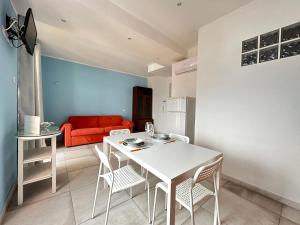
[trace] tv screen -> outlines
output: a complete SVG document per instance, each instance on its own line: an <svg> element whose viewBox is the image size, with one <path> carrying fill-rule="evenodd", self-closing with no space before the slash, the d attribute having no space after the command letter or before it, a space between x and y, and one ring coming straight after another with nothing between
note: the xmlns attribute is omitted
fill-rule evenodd
<svg viewBox="0 0 300 225"><path fill-rule="evenodd" d="M30 7L27 11L25 18L24 24L23 26L22 41L24 44L28 53L32 55L33 55L37 37L37 32L35 24L34 19L31 8Z"/></svg>

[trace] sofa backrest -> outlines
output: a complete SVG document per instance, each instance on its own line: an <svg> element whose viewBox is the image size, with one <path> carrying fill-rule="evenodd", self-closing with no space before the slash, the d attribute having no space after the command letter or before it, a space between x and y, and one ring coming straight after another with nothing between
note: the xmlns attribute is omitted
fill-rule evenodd
<svg viewBox="0 0 300 225"><path fill-rule="evenodd" d="M123 120L122 116L116 115L112 115L114 116L71 116L68 118L68 122L71 123L73 128L76 129L88 128L103 127L116 126L121 125L121 124Z"/></svg>
<svg viewBox="0 0 300 225"><path fill-rule="evenodd" d="M88 128L92 128L99 127L98 122L98 117L100 116L71 116L68 118L68 122L71 123L73 128L75 129Z"/></svg>
<svg viewBox="0 0 300 225"><path fill-rule="evenodd" d="M115 126L121 125L121 124L123 120L122 116L116 115L114 116L99 116L98 119L98 123L100 127L104 127Z"/></svg>

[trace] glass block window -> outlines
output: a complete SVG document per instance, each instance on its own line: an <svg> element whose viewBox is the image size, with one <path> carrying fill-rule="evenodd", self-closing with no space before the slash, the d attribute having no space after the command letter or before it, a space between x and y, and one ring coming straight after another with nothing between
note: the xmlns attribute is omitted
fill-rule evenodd
<svg viewBox="0 0 300 225"><path fill-rule="evenodd" d="M260 63L269 61L273 60L278 59L278 45L275 46L267 48L261 49L259 55L259 61Z"/></svg>
<svg viewBox="0 0 300 225"><path fill-rule="evenodd" d="M279 29L262 35L260 37L260 48L266 47L271 45L278 44L279 42Z"/></svg>
<svg viewBox="0 0 300 225"><path fill-rule="evenodd" d="M300 22L295 24L282 28L281 35L281 41L283 42L294 39L299 38L300 38Z"/></svg>
<svg viewBox="0 0 300 225"><path fill-rule="evenodd" d="M243 41L242 46L242 51L243 53L248 52L254 50L256 50L258 47L258 37L256 37Z"/></svg>
<svg viewBox="0 0 300 225"><path fill-rule="evenodd" d="M279 59L300 55L300 22L275 30L268 32L253 38L248 39L242 42L241 66L253 65L258 63L262 63Z"/></svg>
<svg viewBox="0 0 300 225"><path fill-rule="evenodd" d="M293 41L285 43L284 42L281 46L281 49L280 58L285 58L293 56L300 55L300 40L295 40L297 41Z"/></svg>
<svg viewBox="0 0 300 225"><path fill-rule="evenodd" d="M256 50L255 52L247 53L242 55L242 60L241 64L242 66L246 66L250 65L257 64L257 58L258 54Z"/></svg>

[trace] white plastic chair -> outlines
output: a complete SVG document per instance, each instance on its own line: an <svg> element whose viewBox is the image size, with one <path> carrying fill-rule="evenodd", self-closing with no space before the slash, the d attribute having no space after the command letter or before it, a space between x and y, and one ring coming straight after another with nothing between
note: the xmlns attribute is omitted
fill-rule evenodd
<svg viewBox="0 0 300 225"><path fill-rule="evenodd" d="M198 203L205 198L209 196L214 196L215 198L214 221L214 225L221 225L220 221L219 210L218 197L219 187L220 171L223 161L223 157L219 157L218 159L211 163L205 166L200 167L196 172L193 178L190 178L176 186L176 201L190 212L191 216L191 224L193 225L195 224L194 219L194 205ZM154 225L155 213L157 193L158 188L159 188L168 194L168 186L165 182L161 182L156 185L155 191L153 211L152 221L152 225ZM212 176L213 177L214 189L213 191L208 189L199 183Z"/></svg>
<svg viewBox="0 0 300 225"><path fill-rule="evenodd" d="M111 156L112 155L116 157L118 161L118 165L120 169L121 167L121 162L127 160L127 166L129 163L129 158L125 155L119 151L112 151L112 146L110 145L109 155ZM130 134L130 130L128 129L120 129L116 130L111 130L110 132L110 136L122 134ZM141 174L143 177L145 173L145 177L147 181L148 178L148 171L145 172L144 168L142 166L141 168ZM130 190L130 197L132 197L132 190ZM147 188L146 183L145 185L145 191Z"/></svg>
<svg viewBox="0 0 300 225"><path fill-rule="evenodd" d="M112 151L112 147L110 144L109 157L113 156L117 158L118 161L118 165L120 169L121 167L121 162L126 161L127 161L127 166L129 162L129 158L125 155L119 151ZM111 130L110 132L110 136L122 134L130 134L130 130L128 129L121 129L117 130Z"/></svg>
<svg viewBox="0 0 300 225"><path fill-rule="evenodd" d="M103 178L107 183L110 188L109 193L106 215L105 220L105 225L107 225L108 218L109 214L111 198L111 195L117 192L123 191L145 182L147 184L148 200L148 213L149 223L151 223L150 216L149 185L148 181L143 177L136 173L132 167L128 165L114 171L113 171L107 156L101 151L97 145L95 145L96 150L99 157L101 161L99 169L98 177L95 195L92 214L92 218L94 218L96 202L97 198L100 178ZM110 172L105 174L101 174L103 165L108 168Z"/></svg>
<svg viewBox="0 0 300 225"><path fill-rule="evenodd" d="M189 137L182 135L171 133L170 132L169 137L177 140L182 141L186 143L189 143L190 141Z"/></svg>

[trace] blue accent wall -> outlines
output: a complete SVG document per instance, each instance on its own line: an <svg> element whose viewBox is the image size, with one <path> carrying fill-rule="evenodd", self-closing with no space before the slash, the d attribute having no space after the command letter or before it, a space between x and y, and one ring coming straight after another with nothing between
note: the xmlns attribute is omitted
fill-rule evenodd
<svg viewBox="0 0 300 225"><path fill-rule="evenodd" d="M16 49L9 46L1 32L0 35L0 210L3 214L3 208L8 196L9 192L16 181L17 171L17 147L15 135L17 130L17 84L13 81L17 74L17 56ZM9 0L0 0L0 25L5 25L6 15L15 16L15 14Z"/></svg>
<svg viewBox="0 0 300 225"><path fill-rule="evenodd" d="M73 115L121 115L128 119L131 119L132 113L132 88L135 86L147 86L147 79L145 78L98 68L43 56L42 61L43 91L45 120L54 122L59 125L66 120L68 116Z"/></svg>

